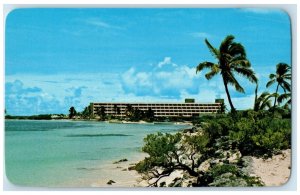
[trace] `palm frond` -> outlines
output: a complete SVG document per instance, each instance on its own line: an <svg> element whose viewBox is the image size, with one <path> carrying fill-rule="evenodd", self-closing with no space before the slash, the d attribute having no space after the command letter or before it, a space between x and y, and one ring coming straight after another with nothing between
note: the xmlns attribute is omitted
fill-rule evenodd
<svg viewBox="0 0 300 195"><path fill-rule="evenodd" d="M267 89L268 88L277 81L274 79L272 80L270 80L266 85Z"/></svg>
<svg viewBox="0 0 300 195"><path fill-rule="evenodd" d="M214 65L211 69L211 71L205 75L206 79L209 80L214 76L220 72L220 70L217 65Z"/></svg>
<svg viewBox="0 0 300 195"><path fill-rule="evenodd" d="M271 107L272 106L271 102L272 103L270 99L272 97L269 92L263 92L257 99L257 101L255 103L254 110L258 111L259 110L264 110Z"/></svg>
<svg viewBox="0 0 300 195"><path fill-rule="evenodd" d="M207 46L209 49L209 50L213 56L217 59L219 59L220 58L218 49L214 48L206 38L205 41L205 42Z"/></svg>
<svg viewBox="0 0 300 195"><path fill-rule="evenodd" d="M244 89L243 88L239 83L234 77L232 74L232 72L231 74L230 72L226 74L227 82L229 84L235 87L235 88L238 92L245 93Z"/></svg>
<svg viewBox="0 0 300 195"><path fill-rule="evenodd" d="M276 75L274 74L270 74L269 77L269 79L275 79L276 77Z"/></svg>
<svg viewBox="0 0 300 195"><path fill-rule="evenodd" d="M242 59L238 60L234 58L233 58L231 62L229 63L233 66L238 66L247 68L251 67L251 65L250 61L246 59Z"/></svg>
<svg viewBox="0 0 300 195"><path fill-rule="evenodd" d="M283 101L288 99L291 98L291 93L285 93L280 95L279 95L277 100L280 105Z"/></svg>
<svg viewBox="0 0 300 195"><path fill-rule="evenodd" d="M266 99L261 103L260 108L260 110L264 110L264 109L268 108L268 109L272 107L272 103L270 99Z"/></svg>
<svg viewBox="0 0 300 195"><path fill-rule="evenodd" d="M219 51L221 53L228 53L228 50L234 39L234 36L232 35L228 35L222 42L220 46Z"/></svg>
<svg viewBox="0 0 300 195"><path fill-rule="evenodd" d="M290 69L290 66L288 64L284 63L279 63L278 65L277 63L276 70L276 74L279 75L283 75L289 73Z"/></svg>
<svg viewBox="0 0 300 195"><path fill-rule="evenodd" d="M287 73L281 76L286 79L291 79L292 75L291 73Z"/></svg>
<svg viewBox="0 0 300 195"><path fill-rule="evenodd" d="M284 90L285 92L288 91L290 92L291 91L291 87L290 83L289 83L284 80L283 80L281 84L280 85Z"/></svg>
<svg viewBox="0 0 300 195"><path fill-rule="evenodd" d="M242 67L234 67L234 70L238 73L247 78L250 82L255 83L259 82L258 81L258 79L257 79L253 70L248 68Z"/></svg>
<svg viewBox="0 0 300 195"><path fill-rule="evenodd" d="M232 44L231 42L230 48L229 46L228 53L232 56L240 56L245 58L246 57L246 53L243 45L239 43L233 42Z"/></svg>
<svg viewBox="0 0 300 195"><path fill-rule="evenodd" d="M212 68L215 64L211 62L203 62L199 64L196 68L196 73L201 72L203 69L208 68Z"/></svg>

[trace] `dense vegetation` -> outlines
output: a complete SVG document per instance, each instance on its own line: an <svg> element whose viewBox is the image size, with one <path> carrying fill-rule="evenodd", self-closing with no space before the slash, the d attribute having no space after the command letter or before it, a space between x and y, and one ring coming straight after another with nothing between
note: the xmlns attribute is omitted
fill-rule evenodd
<svg viewBox="0 0 300 195"><path fill-rule="evenodd" d="M189 132L172 134L164 134L160 133L148 135L144 140L145 144L142 150L150 155L136 165L136 170L144 175L144 179L148 180L150 186L166 186L166 182L161 182L162 178L166 177L179 170L183 172L181 177L175 179L169 186L259 186L263 185L259 178L250 176L246 168L247 161L242 157L247 155L267 157L284 149L290 148L291 142L291 118L283 118L283 114L277 113L275 117L272 112L262 111L257 112L249 110L250 111L239 112L234 115L219 115L215 117L203 117L198 122L196 127Z"/></svg>

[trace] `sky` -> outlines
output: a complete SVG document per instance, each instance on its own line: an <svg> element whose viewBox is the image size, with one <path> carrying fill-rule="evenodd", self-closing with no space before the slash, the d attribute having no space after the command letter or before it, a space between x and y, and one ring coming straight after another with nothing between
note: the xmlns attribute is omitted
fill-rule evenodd
<svg viewBox="0 0 300 195"><path fill-rule="evenodd" d="M275 92L275 86L265 89L269 74L275 72L276 64L283 62L291 65L291 37L290 20L288 14L279 9L240 8L232 9L177 8L127 9L113 8L92 9L64 8L41 8L31 9L14 9L6 18L5 33L5 107L7 114L16 115L29 115L51 113L62 113L67 114L70 107L74 106L77 111L81 111L92 102L183 102L185 98L195 98L196 102L214 102L216 98L223 98L228 108L229 106L220 74L208 81L204 76L207 70L196 74L196 67L200 62L209 61L216 62L203 41L206 37L213 46L218 48L223 39L230 34L235 35L235 41L243 44L246 50L247 56L259 80L259 94L267 90L271 92ZM237 75L238 80L245 90L245 94L237 92L230 86L229 89L233 103L237 109L248 109L253 107L255 85Z"/></svg>

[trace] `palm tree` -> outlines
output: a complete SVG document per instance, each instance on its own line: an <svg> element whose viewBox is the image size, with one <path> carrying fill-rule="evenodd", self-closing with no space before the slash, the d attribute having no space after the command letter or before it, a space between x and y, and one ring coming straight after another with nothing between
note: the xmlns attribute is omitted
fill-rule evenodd
<svg viewBox="0 0 300 195"><path fill-rule="evenodd" d="M275 95L274 94L275 98L273 108L275 108L277 102L277 98L280 96L278 94L279 86L283 89L286 94L287 90L289 93L291 90L291 86L289 82L291 79L291 74L290 72L291 68L288 64L284 63L278 63L276 67L276 74L270 74L269 76L270 80L266 85L267 88L274 84L276 81L277 83L277 85Z"/></svg>
<svg viewBox="0 0 300 195"><path fill-rule="evenodd" d="M205 76L208 81L214 76L218 74L221 74L227 96L232 112L236 112L234 106L231 100L230 94L228 88L228 84L234 86L238 92L245 93L243 88L236 79L234 73L235 72L246 78L253 83L257 83L257 79L254 72L251 68L251 65L249 61L246 57L246 53L244 48L242 44L234 42L234 36L228 35L222 42L219 49L212 46L206 38L205 42L212 55L217 59L217 63L209 62L206 61L199 64L196 69L196 73L201 71L206 68L208 68L211 70Z"/></svg>
<svg viewBox="0 0 300 195"><path fill-rule="evenodd" d="M272 107L270 98L274 96L268 92L263 92L255 101L254 107L254 111L256 111L268 109Z"/></svg>

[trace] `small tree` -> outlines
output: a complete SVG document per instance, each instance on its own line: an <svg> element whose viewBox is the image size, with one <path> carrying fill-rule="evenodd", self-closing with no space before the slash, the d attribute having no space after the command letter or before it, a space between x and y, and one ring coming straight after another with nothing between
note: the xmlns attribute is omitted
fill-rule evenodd
<svg viewBox="0 0 300 195"><path fill-rule="evenodd" d="M230 156L222 156L222 151L228 148L234 149L232 145L227 138L219 139L211 139L207 133L203 132L198 132L192 135L185 135L180 133L172 134L164 134L160 133L148 135L144 140L145 144L142 150L150 155L140 162L134 168L141 173L148 182L149 186L166 186L166 182L162 182L161 179L169 176L176 171L182 171L183 175L182 177L176 178L167 186L172 187L178 187L183 185L183 180L189 186L226 186L253 186L262 185L258 179L250 176L243 172L236 162L228 163ZM204 166L204 164L208 164L208 168L205 170L199 166ZM225 179L231 183L221 183ZM223 165L216 163L217 162L223 162Z"/></svg>
<svg viewBox="0 0 300 195"><path fill-rule="evenodd" d="M77 113L74 107L72 107L74 106L70 107L69 112L69 118L71 119L77 115Z"/></svg>

